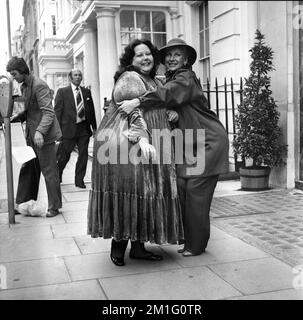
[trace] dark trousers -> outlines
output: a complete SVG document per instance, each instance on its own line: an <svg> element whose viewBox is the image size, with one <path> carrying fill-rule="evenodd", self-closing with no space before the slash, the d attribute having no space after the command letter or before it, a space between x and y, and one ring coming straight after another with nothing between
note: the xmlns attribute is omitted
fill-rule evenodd
<svg viewBox="0 0 303 320"><path fill-rule="evenodd" d="M23 164L20 170L17 189L16 202L18 204L31 200L37 200L39 188L40 175L41 171L45 179L48 198L48 209L58 209L62 207L61 192L58 169L56 161L55 150L55 143L45 144L41 149L33 147L37 157Z"/></svg>
<svg viewBox="0 0 303 320"><path fill-rule="evenodd" d="M62 138L59 145L57 153L57 160L59 169L60 181L62 180L63 171L70 158L71 153L76 145L78 149L78 158L76 163L75 172L75 184L79 184L83 183L86 172L88 157L88 150L89 140L90 136L87 130L86 121L77 124L76 134L74 138L70 139L66 139Z"/></svg>
<svg viewBox="0 0 303 320"><path fill-rule="evenodd" d="M209 214L214 192L219 176L215 175L216 176L188 178L182 178L178 177L177 183L183 218L185 239L185 248L194 254L201 254L207 246L210 235L210 218Z"/></svg>

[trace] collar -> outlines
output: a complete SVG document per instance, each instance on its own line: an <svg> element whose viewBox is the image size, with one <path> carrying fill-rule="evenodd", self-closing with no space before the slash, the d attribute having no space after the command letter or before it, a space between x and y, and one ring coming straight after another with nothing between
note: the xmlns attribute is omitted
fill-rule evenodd
<svg viewBox="0 0 303 320"><path fill-rule="evenodd" d="M77 87L78 86L76 86L72 83L71 82L71 86L73 93ZM81 89L80 85L79 88L80 89Z"/></svg>
<svg viewBox="0 0 303 320"><path fill-rule="evenodd" d="M24 81L23 81L21 85L24 87L30 87L31 84L33 80L33 76L31 75L32 74L28 75Z"/></svg>
<svg viewBox="0 0 303 320"><path fill-rule="evenodd" d="M165 72L166 81L170 80L171 79L177 74L182 72L186 72L191 71L192 73L192 69L191 68L187 68L181 67L183 68L180 68L174 71L171 71L169 70Z"/></svg>

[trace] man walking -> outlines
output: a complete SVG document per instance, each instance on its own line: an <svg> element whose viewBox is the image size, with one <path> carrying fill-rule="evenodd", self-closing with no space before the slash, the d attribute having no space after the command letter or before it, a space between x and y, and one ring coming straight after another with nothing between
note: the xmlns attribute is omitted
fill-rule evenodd
<svg viewBox="0 0 303 320"><path fill-rule="evenodd" d="M58 168L57 166L55 152L55 141L61 137L61 131L53 109L50 89L44 81L35 76L30 74L29 68L23 58L13 57L8 62L6 69L18 83L21 83L21 90L25 99L24 104L24 110L15 116L13 120L26 121L25 137L27 144L33 148L36 154L36 158L23 164L20 171L16 199L16 205L31 200L37 200L40 176L41 171L45 179L48 198L48 210L47 217L53 217L60 213L58 209L62 207L61 193Z"/></svg>
<svg viewBox="0 0 303 320"><path fill-rule="evenodd" d="M61 183L63 171L70 158L71 153L76 144L79 152L75 170L75 185L80 188L85 188L84 179L86 172L88 156L88 150L89 140L96 129L96 121L93 101L90 90L80 86L82 79L82 74L80 70L72 70L69 74L69 80L72 82L69 86L58 89L55 99L55 112L62 131L62 138L59 145L57 153L57 158Z"/></svg>

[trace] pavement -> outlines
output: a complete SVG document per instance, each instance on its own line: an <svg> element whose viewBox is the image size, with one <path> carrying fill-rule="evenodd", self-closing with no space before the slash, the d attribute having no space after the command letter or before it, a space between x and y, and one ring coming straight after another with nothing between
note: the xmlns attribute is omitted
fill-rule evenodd
<svg viewBox="0 0 303 320"><path fill-rule="evenodd" d="M93 239L86 234L86 214L90 184L91 163L89 160L85 182L88 188L84 190L74 186L74 169L77 156L74 152L64 172L62 187L63 203L62 214L52 218L16 216L16 224L9 225L8 221L4 149L3 133L0 131L0 240L0 300L48 299L95 300L267 300L303 300L303 193L299 190L272 189L264 192L246 192L240 190L240 182L236 180L218 182L211 210L211 236L206 252L200 256L184 257L177 253L178 245L146 245L149 249L164 256L164 260L159 262L129 260L127 248L124 267L116 267L109 259L110 240L101 238ZM13 146L22 145L20 126L13 126L12 131ZM46 204L46 197L44 179L41 179L39 202ZM14 179L14 189L16 189L20 165L13 159Z"/></svg>

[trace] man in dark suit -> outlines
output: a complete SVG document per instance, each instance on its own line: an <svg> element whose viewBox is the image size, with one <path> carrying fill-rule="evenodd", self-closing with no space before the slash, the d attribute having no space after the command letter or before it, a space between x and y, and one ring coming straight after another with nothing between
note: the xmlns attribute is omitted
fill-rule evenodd
<svg viewBox="0 0 303 320"><path fill-rule="evenodd" d="M31 146L34 150L36 154L36 158L23 164L20 171L17 191L16 202L17 205L30 200L37 200L40 175L41 171L45 179L48 198L48 210L47 217L53 217L60 213L58 209L62 207L61 193L58 168L57 166L55 152L55 141L61 137L61 131L53 109L50 89L44 81L35 76L30 74L29 69L23 58L13 57L8 62L6 69L18 83L22 83L21 88L24 98L24 110L18 114L13 116L13 121L26 121L26 128L25 133L27 145Z"/></svg>
<svg viewBox="0 0 303 320"><path fill-rule="evenodd" d="M57 157L60 179L61 182L63 171L70 158L71 152L77 144L78 152L79 152L75 170L75 185L80 188L86 188L84 181L87 166L89 138L95 133L96 127L96 122L94 105L90 90L80 86L82 79L82 74L80 70L72 70L69 74L69 78L71 82L69 86L58 89L55 99L55 112L62 131L62 138L59 145L57 153Z"/></svg>

